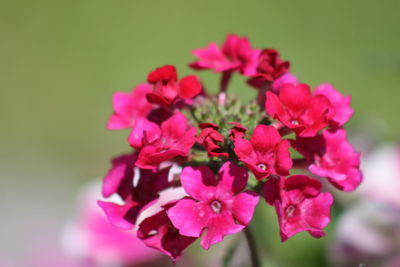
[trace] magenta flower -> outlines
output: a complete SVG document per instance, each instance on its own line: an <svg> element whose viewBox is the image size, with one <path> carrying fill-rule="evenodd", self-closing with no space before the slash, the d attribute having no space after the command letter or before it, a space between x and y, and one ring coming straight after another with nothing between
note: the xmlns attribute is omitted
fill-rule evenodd
<svg viewBox="0 0 400 267"><path fill-rule="evenodd" d="M222 156L228 158L228 153L222 151L222 149L220 145L223 145L225 141L224 142L224 137L218 132L219 126L213 123L200 123L200 125L199 125L202 130L198 137L196 138L198 143L199 143L203 146L204 146L208 153L208 156L213 157L217 157Z"/></svg>
<svg viewBox="0 0 400 267"><path fill-rule="evenodd" d="M272 91L277 94L279 94L280 89L284 84L289 83L296 85L300 83L299 82L296 76L291 73L287 73L283 75L275 80L274 81L272 84Z"/></svg>
<svg viewBox="0 0 400 267"><path fill-rule="evenodd" d="M319 238L325 235L323 229L330 223L330 208L333 203L333 198L330 192L321 193L321 182L303 175L295 175L286 179L282 177L269 179L264 185L264 197L267 203L275 207L278 217L280 228L281 241L284 242L289 238L302 231L308 231L314 237Z"/></svg>
<svg viewBox="0 0 400 267"><path fill-rule="evenodd" d="M362 181L362 174L360 170L360 153L356 152L352 145L346 140L346 131L343 129L338 129L335 131L331 131L325 130L322 135L311 138L299 138L295 141L292 141L292 146L302 154L306 159L313 163L309 166L309 170L313 173L322 177L326 177L337 188L344 191L354 191Z"/></svg>
<svg viewBox="0 0 400 267"><path fill-rule="evenodd" d="M217 44L213 43L209 44L206 48L192 50L192 52L199 60L189 65L195 69L211 69L217 72L238 71L244 75L249 76L255 74L255 72L258 60L258 56L260 52L258 49L252 49L250 42L246 37L240 37L230 33L226 38L221 48Z"/></svg>
<svg viewBox="0 0 400 267"><path fill-rule="evenodd" d="M139 118L136 123L134 127L132 129L130 134L128 138L128 141L132 147L136 149L140 149L144 147L145 145L150 144L156 141L160 138L161 134L161 130L158 124L150 121L145 118Z"/></svg>
<svg viewBox="0 0 400 267"><path fill-rule="evenodd" d="M134 147L140 149L137 161L136 161L135 165L143 169L155 169L160 163L174 158L178 156L187 156L195 141L196 128L188 124L188 120L183 114L178 112L174 115L162 123L160 128L156 123L145 120L138 121L138 127L133 128L128 139L129 143Z"/></svg>
<svg viewBox="0 0 400 267"><path fill-rule="evenodd" d="M173 224L179 231L180 235L199 237L204 234L200 243L204 249L208 249L212 245L222 241L224 236L237 233L247 226L251 219L259 199L256 193L249 191L240 192L246 187L248 176L247 171L243 168L237 166L230 162L226 162L219 171L218 180L209 168L205 166L195 167L185 167L181 175L181 182L185 190L191 197L186 198L179 200L175 206L169 209L167 213Z"/></svg>
<svg viewBox="0 0 400 267"><path fill-rule="evenodd" d="M281 140L281 137L278 131L272 126L258 125L255 129L250 139L251 141L241 138L235 140L235 152L238 157L253 173L258 180L262 180L272 174L288 175L292 166L292 162L289 151L290 142L286 140Z"/></svg>
<svg viewBox="0 0 400 267"><path fill-rule="evenodd" d="M171 257L174 261L178 259L181 255L183 250L194 242L198 238L186 236L181 235L178 230L174 226L167 215L167 211L175 204L170 202L169 204L165 205L163 210L153 215L148 217L142 221L139 225L138 234L138 238L142 240L147 246L158 250Z"/></svg>
<svg viewBox="0 0 400 267"><path fill-rule="evenodd" d="M121 92L117 92L113 94L113 98L112 100L113 104L114 112L109 119L107 124L107 128L111 130L118 130L132 127L135 123L138 118L147 116L153 108L152 104L148 103L146 96L151 90L151 86L148 84L141 84L136 87L129 93Z"/></svg>
<svg viewBox="0 0 400 267"><path fill-rule="evenodd" d="M144 209L160 196L157 194L170 186L168 179L169 167L162 170L140 170L140 178L137 185L133 187L133 182L135 177L134 170L134 162L137 155L123 155L112 160L112 167L104 179L102 191L103 197L107 198L116 193L124 203L120 204L104 201L98 201L99 206L103 209L111 224L122 229L131 229L133 228L137 218Z"/></svg>
<svg viewBox="0 0 400 267"><path fill-rule="evenodd" d="M350 106L351 100L351 96L344 96L334 88L331 84L325 83L317 86L314 92L314 95L323 95L329 99L335 112L335 114L332 119L334 123L333 126L341 126L347 122L351 117L353 113L353 109Z"/></svg>
<svg viewBox="0 0 400 267"><path fill-rule="evenodd" d="M314 155L314 163L310 165L309 170L315 174L323 177L327 177L330 182L339 189L345 191L354 191L362 181L362 175L360 169L360 153L355 151L352 145L347 141L345 129L339 129L334 132L328 131L324 131L322 134L326 145L323 153Z"/></svg>
<svg viewBox="0 0 400 267"><path fill-rule="evenodd" d="M271 92L267 92L267 97L265 106L268 114L282 122L284 125L293 130L301 137L308 137L315 136L317 132L327 126L334 115L334 111L329 100L325 96L319 95L312 96L309 85L301 84L296 85L292 84L284 84L281 88L278 96Z"/></svg>
<svg viewBox="0 0 400 267"><path fill-rule="evenodd" d="M176 100L181 99L189 99L194 97L200 93L202 89L202 86L198 80L197 76L192 75L186 76L178 81L177 72L175 66L167 65L162 67L158 68L149 74L147 79L149 83L153 85L153 91L148 93L146 96L150 103L157 104L164 107L173 104Z"/></svg>

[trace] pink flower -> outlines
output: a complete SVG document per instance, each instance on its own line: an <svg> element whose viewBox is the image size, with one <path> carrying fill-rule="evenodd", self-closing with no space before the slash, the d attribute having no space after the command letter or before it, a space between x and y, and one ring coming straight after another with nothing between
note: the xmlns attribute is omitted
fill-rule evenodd
<svg viewBox="0 0 400 267"><path fill-rule="evenodd" d="M280 77L288 72L290 68L290 61L282 61L278 51L274 49L265 49L261 51L258 59L258 63L255 75L247 82L251 85L257 88L261 88L269 84Z"/></svg>
<svg viewBox="0 0 400 267"><path fill-rule="evenodd" d="M237 71L247 76L253 75L256 69L258 57L260 51L257 49L252 49L249 40L245 37L239 37L233 34L229 34L226 38L221 48L217 44L213 43L209 44L206 48L192 50L192 52L199 60L189 65L195 69L211 69L216 72Z"/></svg>
<svg viewBox="0 0 400 267"><path fill-rule="evenodd" d="M185 167L181 175L181 182L185 190L191 197L180 199L175 206L169 209L167 213L173 224L179 231L180 235L199 237L204 233L200 243L204 249L208 249L212 245L222 241L224 236L237 233L247 226L253 215L255 207L259 200L257 194L251 191L245 191L239 194L245 187L247 183L248 175L247 171L243 168L237 166L230 162L226 162L219 171L219 178L217 181L211 170L207 166L193 167Z"/></svg>
<svg viewBox="0 0 400 267"><path fill-rule="evenodd" d="M313 173L322 177L327 177L332 184L339 189L345 191L354 191L362 181L362 175L360 169L360 153L356 152L352 145L346 140L346 131L343 129L338 129L335 131L331 131L325 130L322 135L311 138L299 138L295 141L292 142L292 146L313 163L309 166L309 170Z"/></svg>
<svg viewBox="0 0 400 267"><path fill-rule="evenodd" d="M151 86L148 84L140 84L129 93L121 92L117 92L113 94L113 104L114 112L109 119L107 124L107 128L111 130L118 130L132 127L135 123L138 118L147 116L153 108L153 105L147 101L146 96L151 90Z"/></svg>
<svg viewBox="0 0 400 267"><path fill-rule="evenodd" d="M289 171L292 166L292 162L289 151L289 141L285 140L281 140L281 137L278 131L272 126L258 125L255 129L250 139L250 141L242 138L235 139L235 152L239 159L251 170L258 180L262 180L272 174L288 175Z"/></svg>
<svg viewBox="0 0 400 267"><path fill-rule="evenodd" d="M143 169L155 169L160 163L174 158L178 156L187 156L195 141L196 128L188 124L188 120L183 114L178 112L168 119L163 122L160 127L155 123L145 120L141 120L137 127L133 128L128 139L129 143L135 148L140 149L137 161L136 161L135 165Z"/></svg>
<svg viewBox="0 0 400 267"><path fill-rule="evenodd" d="M334 111L329 100L325 96L319 95L312 96L309 85L301 84L296 85L292 84L284 84L280 89L279 96L278 96L271 92L267 92L267 97L265 106L268 114L274 118L282 122L284 125L293 130L301 137L308 137L315 136L319 130L321 130L327 126L334 115Z"/></svg>
<svg viewBox="0 0 400 267"><path fill-rule="evenodd" d="M197 238L194 237L184 236L179 233L178 229L175 228L167 215L167 211L175 204L171 203L164 206L164 209L157 213L153 215L148 217L141 222L139 226L138 233L138 238L142 240L147 246L158 250L167 255L171 257L174 261L180 257L184 249L194 242Z"/></svg>
<svg viewBox="0 0 400 267"><path fill-rule="evenodd" d="M188 99L192 98L200 93L202 89L202 86L198 80L197 76L192 75L186 76L178 81L177 72L175 66L167 65L162 67L158 68L149 74L147 79L149 83L153 85L153 91L148 93L147 93L146 97L150 103L157 104L164 107L173 104L178 98L184 99Z"/></svg>
<svg viewBox="0 0 400 267"><path fill-rule="evenodd" d="M218 132L219 126L215 124L211 123L200 123L199 127L203 130L202 131L197 138L196 137L198 143L205 147L208 153L208 156L213 157L217 157L221 156L228 157L228 153L222 151L221 145L225 144L224 143L224 137Z"/></svg>
<svg viewBox="0 0 400 267"><path fill-rule="evenodd" d="M333 203L333 196L328 192L321 193L321 182L303 175L295 175L286 179L282 177L269 179L264 185L264 197L267 203L275 207L278 217L280 228L281 241L284 242L289 238L302 231L308 231L314 237L319 238L325 235L322 230L330 223L330 208Z"/></svg>
<svg viewBox="0 0 400 267"><path fill-rule="evenodd" d="M372 200L376 202L388 204L396 207L400 207L400 198L399 194L400 188L400 147L398 144L384 143L376 147L365 156L362 161L362 166L364 177L362 184L357 191L361 193L364 197Z"/></svg>
<svg viewBox="0 0 400 267"><path fill-rule="evenodd" d="M229 123L235 127L231 128L229 135L229 139L232 141L233 141L238 138L244 138L245 134L247 130L248 129L239 123L235 122L233 122Z"/></svg>
<svg viewBox="0 0 400 267"><path fill-rule="evenodd" d="M113 266L119 265L128 266L134 266L143 264L150 265L155 261L160 260L161 254L145 246L141 240L136 237L136 231L125 231L110 225L101 209L96 204L96 200L99 189L98 183L88 188L81 197L79 203L79 212L77 218L66 229L63 234L63 243L66 250L73 254L74 258L82 260L83 259L90 262L87 266ZM77 261L77 266L86 266L82 261ZM50 266L61 266L59 265L47 265ZM76 266L71 264L65 266Z"/></svg>
<svg viewBox="0 0 400 267"><path fill-rule="evenodd" d="M143 210L159 197L158 193L170 186L168 179L169 167L162 170L140 170L140 178L137 185L133 187L133 182L135 177L134 168L134 162L137 155L123 155L112 160L112 167L104 179L102 190L103 197L107 198L116 193L124 203L120 204L104 201L98 201L99 206L103 209L111 224L116 227L123 229L132 229L138 217Z"/></svg>
<svg viewBox="0 0 400 267"><path fill-rule="evenodd" d="M351 96L344 96L334 88L331 84L325 83L317 86L314 92L314 95L323 95L329 99L335 112L335 116L332 119L334 123L333 127L334 126L341 126L347 122L351 117L353 113L353 109L350 106L351 100Z"/></svg>
<svg viewBox="0 0 400 267"><path fill-rule="evenodd" d="M279 91L282 86L287 83L290 83L295 85L299 84L299 82L296 76L291 73L286 73L275 80L273 81L272 86L272 91L277 94L279 94Z"/></svg>

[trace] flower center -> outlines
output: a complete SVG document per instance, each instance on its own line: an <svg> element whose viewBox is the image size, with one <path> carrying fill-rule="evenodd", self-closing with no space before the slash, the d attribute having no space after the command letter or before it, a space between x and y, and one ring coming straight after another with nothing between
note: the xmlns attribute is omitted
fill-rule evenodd
<svg viewBox="0 0 400 267"><path fill-rule="evenodd" d="M154 230L150 230L148 233L149 238L150 237L158 234L158 231L153 229Z"/></svg>
<svg viewBox="0 0 400 267"><path fill-rule="evenodd" d="M292 218L294 215L296 208L294 205L289 205L286 209L286 214L288 218Z"/></svg>
<svg viewBox="0 0 400 267"><path fill-rule="evenodd" d="M210 206L214 213L219 213L217 214L221 213L222 206L221 202L220 202L216 200L215 200L211 202L210 205Z"/></svg>
<svg viewBox="0 0 400 267"><path fill-rule="evenodd" d="M257 165L258 168L262 170L266 170L267 168L266 164L261 163Z"/></svg>
<svg viewBox="0 0 400 267"><path fill-rule="evenodd" d="M295 125L299 125L299 121L297 120L292 120L291 123Z"/></svg>

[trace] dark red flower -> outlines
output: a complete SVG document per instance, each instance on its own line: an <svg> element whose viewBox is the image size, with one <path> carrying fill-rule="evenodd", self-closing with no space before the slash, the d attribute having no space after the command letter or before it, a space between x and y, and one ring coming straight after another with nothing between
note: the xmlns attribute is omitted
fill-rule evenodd
<svg viewBox="0 0 400 267"><path fill-rule="evenodd" d="M122 229L132 229L135 223L137 218L142 211L155 200L159 197L158 193L172 185L168 181L169 168L158 170L137 170L136 176L134 170L134 165L137 155L123 155L112 160L112 167L107 174L103 181L102 193L103 197L107 198L116 193L123 202L119 204L105 201L98 201L99 206L103 209L111 224ZM135 177L138 180L137 185L133 186Z"/></svg>
<svg viewBox="0 0 400 267"><path fill-rule="evenodd" d="M221 156L228 157L228 153L224 152L223 151L221 147L224 143L224 137L218 132L219 126L215 124L211 123L200 123L200 125L199 125L202 130L198 137L196 138L197 142L204 146L207 151L209 156L212 157L217 157Z"/></svg>
<svg viewBox="0 0 400 267"><path fill-rule="evenodd" d="M232 142L233 141L238 138L244 138L245 134L247 130L248 129L239 123L235 122L234 122L229 123L235 127L232 127L229 134L229 138Z"/></svg>
<svg viewBox="0 0 400 267"><path fill-rule="evenodd" d="M290 66L290 61L284 61L281 59L278 51L274 49L264 49L260 53L256 70L256 74L249 80L249 84L257 88L260 88L274 81L283 75L289 72Z"/></svg>
<svg viewBox="0 0 400 267"><path fill-rule="evenodd" d="M194 242L198 238L194 237L190 237L179 234L179 230L174 227L167 215L168 210L175 205L175 203L171 203L164 206L163 210L145 219L139 224L139 228L137 232L138 238L140 239L149 247L156 249L169 256L175 261L177 259L181 256L183 250Z"/></svg>

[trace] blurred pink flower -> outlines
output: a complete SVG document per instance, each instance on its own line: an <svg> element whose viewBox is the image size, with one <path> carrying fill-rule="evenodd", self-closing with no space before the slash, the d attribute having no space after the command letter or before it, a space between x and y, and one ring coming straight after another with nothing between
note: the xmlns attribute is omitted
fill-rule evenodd
<svg viewBox="0 0 400 267"><path fill-rule="evenodd" d="M228 34L221 48L215 43L210 44L205 48L192 50L192 52L199 60L189 65L195 69L211 69L217 72L238 71L244 75L250 76L255 74L260 50L252 48L250 42L246 37L242 37L232 34Z"/></svg>
<svg viewBox="0 0 400 267"><path fill-rule="evenodd" d="M392 144L385 144L376 148L364 157L363 156L362 167L364 174L364 181L359 188L359 192L368 198L384 203L394 205L400 208L400 194L399 196L400 188L400 146Z"/></svg>
<svg viewBox="0 0 400 267"><path fill-rule="evenodd" d="M339 217L335 231L335 238L331 245L331 251L330 255L336 255L330 259L339 266L360 264L362 262L369 266L398 267L400 256L398 244L400 243L400 146L392 144L383 144L364 155L362 162L362 166L364 177L363 182L358 189L358 198L352 205L348 206L344 213Z"/></svg>
<svg viewBox="0 0 400 267"><path fill-rule="evenodd" d="M275 80L272 84L272 91L278 94L280 89L284 84L289 83L296 85L299 83L299 82L296 76L291 73L287 73L283 75Z"/></svg>
<svg viewBox="0 0 400 267"><path fill-rule="evenodd" d="M110 224L101 209L96 205L96 201L99 197L98 193L101 187L96 183L87 189L79 199L79 211L77 217L68 225L64 234L64 238L63 242L67 252L71 253L73 257L85 259L93 262L95 266L119 266L124 265L135 266L136 264L149 263L162 257L162 254L145 246L136 236L136 230L125 231L115 227Z"/></svg>

